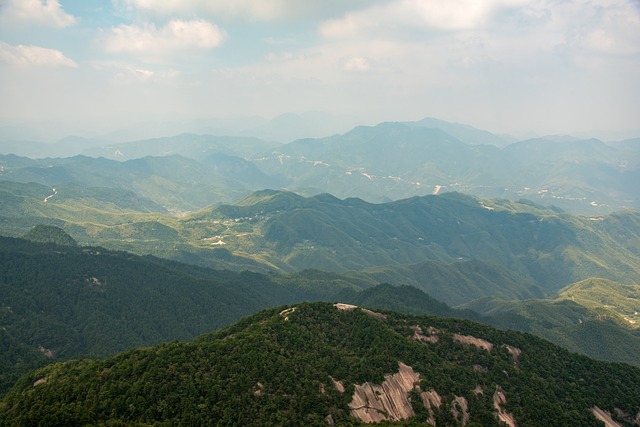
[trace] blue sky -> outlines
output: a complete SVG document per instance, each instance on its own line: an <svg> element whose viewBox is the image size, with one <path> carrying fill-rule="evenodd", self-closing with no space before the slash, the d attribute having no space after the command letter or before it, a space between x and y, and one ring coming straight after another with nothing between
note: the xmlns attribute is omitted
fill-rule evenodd
<svg viewBox="0 0 640 427"><path fill-rule="evenodd" d="M0 119L3 124L58 121L91 123L108 122L115 127L134 118L197 118L243 116L271 117L288 112L322 111L358 117L364 124L389 120L415 120L428 116L470 124L496 132L585 133L597 130L638 133L640 107L640 2L636 0L341 0L0 0Z"/></svg>

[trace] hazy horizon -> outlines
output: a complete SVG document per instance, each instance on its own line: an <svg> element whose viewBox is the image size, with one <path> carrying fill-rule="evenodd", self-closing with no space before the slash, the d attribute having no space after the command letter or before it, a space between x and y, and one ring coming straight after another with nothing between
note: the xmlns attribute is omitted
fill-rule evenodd
<svg viewBox="0 0 640 427"><path fill-rule="evenodd" d="M496 133L529 134L620 135L620 139L639 135L640 7L638 1L529 1L513 0L459 1L370 0L311 2L284 0L205 1L115 0L108 2L93 0L1 0L0 11L0 127L64 127L63 134L99 135L147 122L183 123L244 117L260 118L264 122L285 113L328 112L337 119L347 117L360 124L418 120L428 117L466 124Z"/></svg>

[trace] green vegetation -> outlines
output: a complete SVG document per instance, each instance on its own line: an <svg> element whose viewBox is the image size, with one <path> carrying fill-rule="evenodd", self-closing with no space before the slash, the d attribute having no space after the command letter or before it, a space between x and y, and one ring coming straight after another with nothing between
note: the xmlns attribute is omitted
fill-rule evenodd
<svg viewBox="0 0 640 427"><path fill-rule="evenodd" d="M146 349L135 350L99 361L75 361L52 365L24 376L5 397L0 409L0 423L7 425L43 424L70 425L98 424L109 425L153 424L162 425L326 425L325 417L329 416L338 425L357 425L348 407L357 385L367 382L381 384L385 375L398 372L400 361L421 376L415 384L425 391L433 390L442 398L442 405L433 411L438 424L457 425L450 407L456 397L464 397L468 403L470 422L486 426L499 425L492 400L496 390L503 390L507 401L502 411L511 414L520 426L601 426L590 410L596 406L611 413L622 425L629 425L640 408L640 369L624 365L599 362L569 352L530 335L496 330L472 322L424 316L414 317L384 311L384 319L360 310L342 311L327 303L298 304L294 310L284 311L285 307L264 311L218 332L205 335L189 343L169 343ZM418 389L409 392L414 413L410 425L425 423L431 414L424 408ZM456 341L455 334L483 339L494 345L490 351ZM438 342L432 343L413 339L416 325L425 331L430 327L436 328ZM505 345L522 350L516 359ZM342 394L333 382L339 380L346 390Z"/></svg>
<svg viewBox="0 0 640 427"><path fill-rule="evenodd" d="M0 183L0 196L5 203L0 208L0 231L6 235L23 236L36 225L43 224L60 227L82 245L100 245L107 248L157 256L209 267L262 272L287 272L311 269L338 272L366 270L349 274L356 280L413 285L450 304L462 304L487 295L508 299L535 298L551 294L572 283L592 277L601 277L624 283L640 282L639 246L640 214L632 211L618 213L596 220L568 214L527 202L479 199L455 193L413 198L385 204L371 204L358 199L341 200L325 194L307 198L285 192L263 190L234 205L223 205L182 217L151 210L151 204L133 205L118 195L102 190L60 186L56 190L35 184Z"/></svg>
<svg viewBox="0 0 640 427"><path fill-rule="evenodd" d="M63 230L58 227L47 225L37 225L28 232L24 237L27 240L40 243L49 243L61 246L73 246L77 245L76 241Z"/></svg>
<svg viewBox="0 0 640 427"><path fill-rule="evenodd" d="M564 288L555 299L534 299L523 301L510 301L487 298L477 300L464 306L485 316L484 322L497 326L529 332L549 340L573 351L577 351L599 359L618 361L640 366L640 331L637 324L639 285L626 285L602 279L587 279Z"/></svg>

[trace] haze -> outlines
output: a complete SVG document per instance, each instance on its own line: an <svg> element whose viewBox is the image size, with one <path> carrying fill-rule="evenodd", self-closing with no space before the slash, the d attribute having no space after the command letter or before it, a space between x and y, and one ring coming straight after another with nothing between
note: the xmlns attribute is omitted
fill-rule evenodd
<svg viewBox="0 0 640 427"><path fill-rule="evenodd" d="M327 111L337 117L353 117L354 124L396 120L415 120L429 116L505 133L582 134L597 132L619 138L638 136L640 85L640 3L622 0L525 1L515 0L458 1L376 0L333 1L257 0L228 1L210 0L0 0L0 125L5 129L23 126L62 126L70 134L95 135L146 120L192 123L196 120L236 117L274 117L285 112Z"/></svg>

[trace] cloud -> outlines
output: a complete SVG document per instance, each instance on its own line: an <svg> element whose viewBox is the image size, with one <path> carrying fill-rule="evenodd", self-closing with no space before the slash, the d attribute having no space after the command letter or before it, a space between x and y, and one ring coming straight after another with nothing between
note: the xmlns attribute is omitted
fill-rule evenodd
<svg viewBox="0 0 640 427"><path fill-rule="evenodd" d="M185 50L191 50L212 49L222 44L226 37L226 33L218 27L206 21L197 19L188 21L173 20L161 28L157 28L154 24L145 24L141 26L131 25L122 25L112 29L105 42L106 51L117 53L122 52L139 53L147 55L170 55Z"/></svg>
<svg viewBox="0 0 640 427"><path fill-rule="evenodd" d="M231 1L225 0L120 0L120 2L128 11L142 11L157 15L165 16L178 14L184 16L203 15L222 16L228 18L247 18L257 20L272 20L277 19L287 13L286 0L235 0Z"/></svg>
<svg viewBox="0 0 640 427"><path fill-rule="evenodd" d="M345 71L364 71L370 68L370 64L367 58L361 57L350 57L345 61L344 66Z"/></svg>
<svg viewBox="0 0 640 427"><path fill-rule="evenodd" d="M507 1L489 0L482 1L474 0L400 0L381 4L377 4L365 9L346 13L343 17L326 21L320 24L319 31L323 36L331 38L352 36L379 30L392 30L405 27L416 28L427 28L443 30L460 30L476 28L484 24L497 6Z"/></svg>
<svg viewBox="0 0 640 427"><path fill-rule="evenodd" d="M0 22L3 25L28 24L32 24L56 28L63 28L73 25L76 21L75 17L65 12L59 3L59 0L5 0L0 2Z"/></svg>
<svg viewBox="0 0 640 427"><path fill-rule="evenodd" d="M342 0L305 1L297 0L145 0L113 0L125 14L140 13L157 16L181 16L185 17L200 16L215 17L216 20L225 19L259 21L279 21L303 19L308 18L313 20L324 19L345 12L345 8L364 5L368 5L385 0L350 0L346 2Z"/></svg>
<svg viewBox="0 0 640 427"><path fill-rule="evenodd" d="M19 45L15 47L0 41L0 61L5 62L18 67L57 67L61 66L70 67L77 67L77 64L72 60L66 57L61 51L35 46L29 46Z"/></svg>

